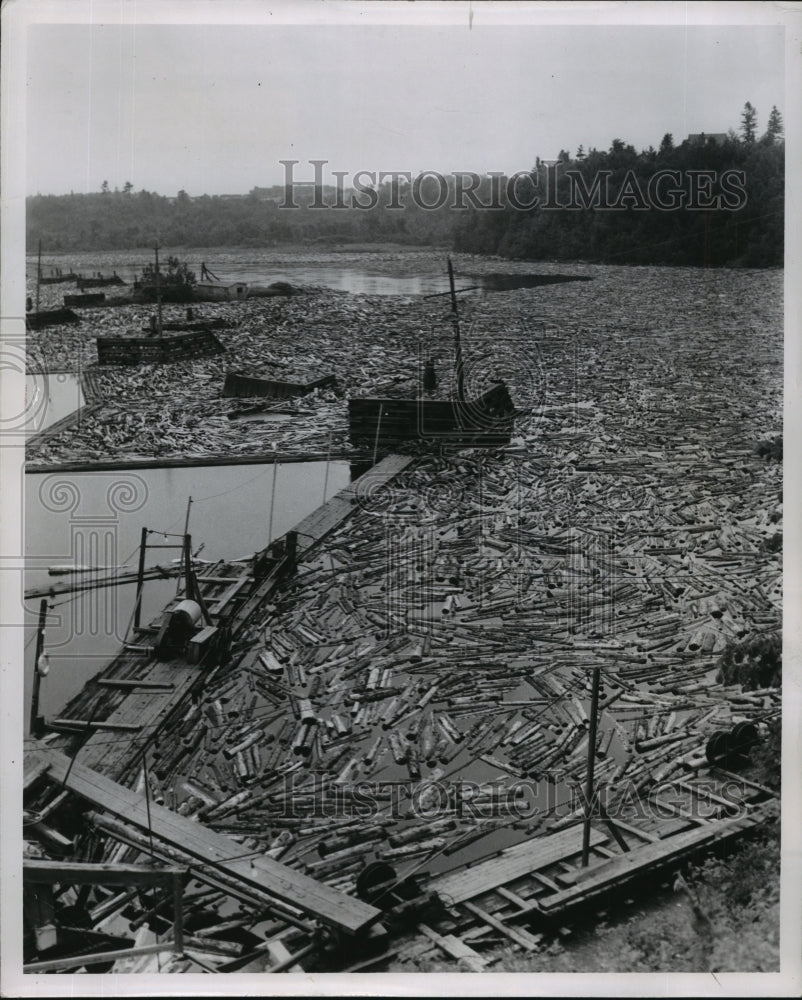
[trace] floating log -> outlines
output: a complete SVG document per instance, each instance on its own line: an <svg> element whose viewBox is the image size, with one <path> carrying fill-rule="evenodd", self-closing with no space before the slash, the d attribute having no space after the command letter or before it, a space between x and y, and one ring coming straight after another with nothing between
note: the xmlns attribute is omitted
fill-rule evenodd
<svg viewBox="0 0 802 1000"><path fill-rule="evenodd" d="M70 309L66 308L56 308L58 309L42 310L35 312L26 313L26 327L30 330L36 330L46 326L70 324L76 324L80 322L80 317Z"/></svg>
<svg viewBox="0 0 802 1000"><path fill-rule="evenodd" d="M106 298L105 293L88 293L84 294L64 294L64 307L76 307L102 305Z"/></svg>

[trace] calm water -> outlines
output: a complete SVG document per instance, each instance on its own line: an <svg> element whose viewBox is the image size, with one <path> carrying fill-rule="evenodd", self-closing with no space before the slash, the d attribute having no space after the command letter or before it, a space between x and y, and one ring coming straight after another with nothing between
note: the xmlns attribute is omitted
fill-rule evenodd
<svg viewBox="0 0 802 1000"><path fill-rule="evenodd" d="M388 274L367 266L316 264L293 260L291 250L286 261L276 260L275 254L261 254L257 251L188 250L176 252L199 277L203 261L222 282L231 283L241 281L263 286L280 280L296 286L318 286L356 294L414 296L443 293L450 289L444 267L438 270L427 269L423 263L398 265L400 273ZM152 258L152 254L140 250L108 253L101 257L90 253L52 254L43 259L42 274L48 276L52 266L89 276L99 272L105 276L115 272L130 284ZM458 290L473 287L477 294L505 291L590 278L556 274L478 274L462 273L457 275L456 284ZM27 265L29 279L35 280L36 258L29 256ZM68 292L74 290L72 283L52 287Z"/></svg>
<svg viewBox="0 0 802 1000"><path fill-rule="evenodd" d="M189 526L194 551L203 543L200 559L247 558L273 538L283 534L324 502L324 484L328 499L351 481L348 463L331 462L326 483L326 462L277 465L245 465L87 473L31 474L25 477L26 588L50 586L70 578L48 575L48 567L75 564L98 566L124 565L136 571L141 527L178 534L183 531L188 496L193 496ZM76 595L57 595L47 624L45 646L51 662L50 674L43 680L40 693L40 713L55 715L120 646L133 610L135 583ZM145 582L142 620L146 622L161 610L176 590L176 579ZM35 642L34 638L40 598L27 601L25 684L26 725L29 712ZM147 552L146 565L166 564L180 555L179 551L152 549ZM181 539L152 535L148 541L178 543ZM271 520L270 509L275 467L275 508Z"/></svg>
<svg viewBox="0 0 802 1000"><path fill-rule="evenodd" d="M25 428L28 435L40 432L73 412L84 404L84 398L78 377L72 373L39 373L25 375Z"/></svg>

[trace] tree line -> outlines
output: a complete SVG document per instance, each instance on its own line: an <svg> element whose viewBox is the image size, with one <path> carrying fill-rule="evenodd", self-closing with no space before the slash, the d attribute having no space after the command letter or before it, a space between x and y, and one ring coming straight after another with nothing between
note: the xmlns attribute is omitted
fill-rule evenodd
<svg viewBox="0 0 802 1000"><path fill-rule="evenodd" d="M191 196L184 190L172 198L126 185L112 191L105 180L97 194L35 195L27 199L27 245L32 251L40 240L47 251L130 249L158 245L176 247L272 246L291 243L388 242L449 247L454 250L519 259L582 260L611 263L770 267L782 265L784 233L784 140L781 114L773 107L764 133L758 137L756 109L747 101L738 133L691 137L679 143L666 133L657 147L640 150L615 137L607 150L577 148L575 155L561 149L556 161L540 160L511 179L490 175L467 181L454 175L421 175L411 181L395 178L361 188L361 199L329 185L258 188L243 196Z"/></svg>

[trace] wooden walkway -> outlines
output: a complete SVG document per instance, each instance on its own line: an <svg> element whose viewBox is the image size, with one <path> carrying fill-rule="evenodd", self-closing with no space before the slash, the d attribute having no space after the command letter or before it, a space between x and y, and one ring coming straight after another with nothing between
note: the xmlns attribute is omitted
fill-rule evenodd
<svg viewBox="0 0 802 1000"><path fill-rule="evenodd" d="M26 756L40 759L49 765L48 777L102 809L145 831L152 830L153 835L169 845L198 858L199 863L212 866L335 927L349 935L367 928L379 919L381 911L354 897L345 895L264 855L243 856L243 847L234 841L155 803L147 803L145 797L99 774L95 771L38 741L26 741Z"/></svg>
<svg viewBox="0 0 802 1000"><path fill-rule="evenodd" d="M306 551L316 544L337 527L353 512L360 499L372 496L375 491L384 487L395 477L415 461L414 457L393 454L388 456L301 521L295 528L299 535L298 546L300 551Z"/></svg>

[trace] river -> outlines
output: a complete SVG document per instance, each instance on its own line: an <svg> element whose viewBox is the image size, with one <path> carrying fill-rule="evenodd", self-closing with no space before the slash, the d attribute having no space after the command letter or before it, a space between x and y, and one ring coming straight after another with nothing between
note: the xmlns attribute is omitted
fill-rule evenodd
<svg viewBox="0 0 802 1000"><path fill-rule="evenodd" d="M222 283L245 282L260 286L280 281L296 286L319 286L352 294L414 296L443 294L449 290L449 282L444 264L445 254L405 252L397 264L388 269L386 260L380 267L372 254L370 263L354 250L338 254L331 251L306 249L302 252L242 249L234 250L182 248L172 251L165 249L161 255L162 266L169 255L174 254L200 277L203 262ZM116 274L130 285L153 260L153 252L148 250L54 253L43 255L42 275L47 278L57 267L64 273L76 273L86 277ZM456 275L456 290L482 294L580 280L592 280L584 275L554 273L547 266L536 273L477 273L463 270ZM35 255L27 255L27 272L29 280L35 283L37 262ZM59 300L63 291L74 292L73 282L42 287L57 290ZM118 291L127 291L113 286L103 290L111 297Z"/></svg>

